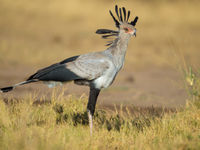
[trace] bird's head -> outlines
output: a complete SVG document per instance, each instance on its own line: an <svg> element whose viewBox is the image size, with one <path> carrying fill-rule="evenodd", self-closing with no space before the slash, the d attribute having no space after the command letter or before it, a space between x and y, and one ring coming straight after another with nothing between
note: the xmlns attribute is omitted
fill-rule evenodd
<svg viewBox="0 0 200 150"><path fill-rule="evenodd" d="M98 34L103 34L102 37L103 38L107 38L113 36L117 36L121 35L128 36L136 36L136 30L135 26L138 20L138 16L136 16L134 20L129 22L130 12L130 10L126 11L125 7L120 8L119 9L117 5L116 4L115 9L116 15L117 17L114 16L111 10L109 11L111 16L112 16L113 19L117 28L118 28L118 31L111 30L107 29L99 29L95 32ZM113 43L108 43L110 44L106 44L109 45Z"/></svg>
<svg viewBox="0 0 200 150"><path fill-rule="evenodd" d="M136 30L135 26L137 22L138 18L138 16L136 16L134 20L130 22L129 23L130 11L129 9L128 12L126 11L125 7L119 8L119 10L117 5L115 6L115 10L117 17L117 19L116 19L110 9L110 11L109 11L114 21L116 26L119 30L118 32L121 33L129 34L135 36L136 36Z"/></svg>

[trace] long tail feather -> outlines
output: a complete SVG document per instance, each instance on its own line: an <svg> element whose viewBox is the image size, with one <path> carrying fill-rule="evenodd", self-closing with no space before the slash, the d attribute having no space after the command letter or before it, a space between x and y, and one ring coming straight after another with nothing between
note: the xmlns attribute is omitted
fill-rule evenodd
<svg viewBox="0 0 200 150"><path fill-rule="evenodd" d="M2 91L0 92L6 93L4 92L8 92L12 90L13 90L14 87L12 86L8 87L5 87L0 89Z"/></svg>
<svg viewBox="0 0 200 150"><path fill-rule="evenodd" d="M27 80L29 81L24 81L19 83L12 86L1 88L0 87L0 92L5 93L11 91L16 87L19 86L33 82L37 82L37 80Z"/></svg>

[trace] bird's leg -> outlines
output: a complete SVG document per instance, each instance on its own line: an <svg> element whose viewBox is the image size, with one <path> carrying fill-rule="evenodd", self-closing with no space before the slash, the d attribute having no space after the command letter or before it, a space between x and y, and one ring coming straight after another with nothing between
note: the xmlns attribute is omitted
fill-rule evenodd
<svg viewBox="0 0 200 150"><path fill-rule="evenodd" d="M98 96L100 91L99 89L91 88L90 87L90 91L89 98L87 107L89 122L90 129L90 133L92 136L93 122L92 117L93 117L95 110L96 103L97 99Z"/></svg>
<svg viewBox="0 0 200 150"><path fill-rule="evenodd" d="M88 111L89 124L90 130L90 135L92 135L93 123L92 116L89 110Z"/></svg>

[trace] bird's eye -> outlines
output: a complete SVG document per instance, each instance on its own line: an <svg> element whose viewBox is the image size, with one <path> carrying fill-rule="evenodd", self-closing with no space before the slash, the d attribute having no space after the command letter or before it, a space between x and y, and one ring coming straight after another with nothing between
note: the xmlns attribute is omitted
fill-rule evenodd
<svg viewBox="0 0 200 150"><path fill-rule="evenodd" d="M128 28L124 28L125 32L128 32Z"/></svg>

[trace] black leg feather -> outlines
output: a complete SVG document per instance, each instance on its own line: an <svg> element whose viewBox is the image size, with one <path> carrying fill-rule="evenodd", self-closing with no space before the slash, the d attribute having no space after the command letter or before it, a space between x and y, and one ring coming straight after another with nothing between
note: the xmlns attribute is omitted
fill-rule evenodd
<svg viewBox="0 0 200 150"><path fill-rule="evenodd" d="M90 91L89 100L87 106L87 110L90 111L90 112L93 117L95 110L95 108L98 96L100 92L100 90L98 89L92 88L91 86Z"/></svg>

